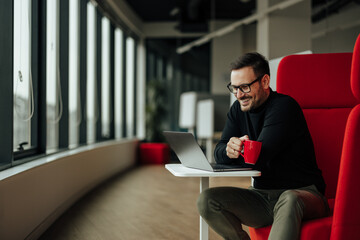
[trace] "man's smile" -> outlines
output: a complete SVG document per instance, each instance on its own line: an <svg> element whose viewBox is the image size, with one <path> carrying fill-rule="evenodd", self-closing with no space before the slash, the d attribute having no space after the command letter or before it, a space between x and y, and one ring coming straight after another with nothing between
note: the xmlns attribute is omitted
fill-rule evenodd
<svg viewBox="0 0 360 240"><path fill-rule="evenodd" d="M246 105L250 102L251 98L252 97L243 97L245 98L241 98L240 101L241 105Z"/></svg>

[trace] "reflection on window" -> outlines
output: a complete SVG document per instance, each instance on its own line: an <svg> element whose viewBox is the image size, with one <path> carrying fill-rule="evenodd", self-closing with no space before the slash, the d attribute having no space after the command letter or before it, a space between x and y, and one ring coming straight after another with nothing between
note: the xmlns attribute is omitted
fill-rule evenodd
<svg viewBox="0 0 360 240"><path fill-rule="evenodd" d="M123 135L122 127L123 125L123 33L121 29L117 28L115 31L115 38L114 42L115 48L115 64L114 62L115 67L114 72L115 70L114 76L115 74L115 88L114 92L115 100L115 106L114 110L115 114L115 138L120 139Z"/></svg>
<svg viewBox="0 0 360 240"><path fill-rule="evenodd" d="M159 81L163 81L164 79L164 61L162 57L158 56L157 59L157 64L156 62L157 69L156 73L157 77L156 80Z"/></svg>
<svg viewBox="0 0 360 240"><path fill-rule="evenodd" d="M30 23L31 13L30 15L31 4L31 0L26 0L22 1L14 1L14 60L14 67L13 71L14 81L14 114L13 145L14 151L30 148L32 144L31 141L31 119L34 108L34 103L32 87L31 70L31 49L30 45L31 41L31 27Z"/></svg>
<svg viewBox="0 0 360 240"><path fill-rule="evenodd" d="M96 138L96 123L98 116L96 105L97 100L96 93L95 88L96 90L96 50L95 52L96 46L96 10L93 4L90 1L87 6L87 94L87 98L86 102L87 102L86 108L87 116L86 115L87 121L87 143L94 143Z"/></svg>
<svg viewBox="0 0 360 240"><path fill-rule="evenodd" d="M163 128L166 129L171 129L172 127L171 125L173 120L172 116L174 116L175 107L174 105L175 95L174 80L174 73L173 64L170 60L165 63L166 65L166 78L165 85L167 90L167 94L165 94L164 98L166 99L165 102L168 113L166 116L166 120L163 123Z"/></svg>
<svg viewBox="0 0 360 240"><path fill-rule="evenodd" d="M137 108L136 117L137 118L136 123L137 121L136 128L136 136L140 139L144 139L146 134L145 131L145 113L146 89L145 84L146 86L145 77L146 79L145 62L145 50L144 41L139 41L141 42L137 42L136 49L136 55L137 53L136 62L136 81L137 85L136 90L136 104Z"/></svg>
<svg viewBox="0 0 360 240"><path fill-rule="evenodd" d="M148 68L147 66L148 78L149 80L156 79L155 72L155 57L153 53L151 52L150 52L146 55L148 55L147 64Z"/></svg>
<svg viewBox="0 0 360 240"><path fill-rule="evenodd" d="M101 75L101 85L102 83L101 90L101 113L102 137L109 137L110 135L110 77L110 22L108 18L104 17L102 19L102 29L101 27L102 33L102 39L101 43L102 51L101 50L102 55L101 70L102 68Z"/></svg>
<svg viewBox="0 0 360 240"><path fill-rule="evenodd" d="M127 137L131 137L134 136L134 121L135 123L134 114L134 110L135 106L134 99L134 82L135 84L134 73L135 69L134 66L135 62L134 61L135 54L134 49L135 51L135 46L134 39L130 37L129 36L126 40L126 127Z"/></svg>
<svg viewBox="0 0 360 240"><path fill-rule="evenodd" d="M69 147L76 147L79 142L79 125L82 117L81 114L81 109L79 81L79 17L79 0L73 0L69 2Z"/></svg>
<svg viewBox="0 0 360 240"><path fill-rule="evenodd" d="M47 0L47 27L46 32L47 36L46 43L46 57L47 61L46 72L47 97L46 95L47 103L47 151L52 152L58 148L58 124L61 117L62 111L62 105L60 87L59 57L58 16L58 0Z"/></svg>

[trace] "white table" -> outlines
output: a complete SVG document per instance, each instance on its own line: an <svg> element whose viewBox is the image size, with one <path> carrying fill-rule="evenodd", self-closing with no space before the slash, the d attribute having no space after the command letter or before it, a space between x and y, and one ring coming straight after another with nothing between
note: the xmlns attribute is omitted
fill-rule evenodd
<svg viewBox="0 0 360 240"><path fill-rule="evenodd" d="M210 187L209 186L209 177L255 177L261 175L261 171L251 170L237 171L217 172L213 172L202 170L195 169L186 167L181 164L165 164L165 168L169 171L175 176L180 177L200 177L200 192ZM200 215L200 240L208 240L208 226L207 224Z"/></svg>

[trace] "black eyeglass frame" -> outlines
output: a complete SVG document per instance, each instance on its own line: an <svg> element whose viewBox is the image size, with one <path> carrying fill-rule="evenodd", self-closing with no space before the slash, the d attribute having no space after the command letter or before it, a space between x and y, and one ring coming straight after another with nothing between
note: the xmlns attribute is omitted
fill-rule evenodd
<svg viewBox="0 0 360 240"><path fill-rule="evenodd" d="M231 85L231 82L227 84L227 87L230 92L234 94L238 93L237 92L237 91L235 92L231 89L235 89L239 90L244 93L248 93L251 92L251 88L250 86L256 82L261 80L264 76L264 75L261 76L252 81L251 83L247 84L242 84L238 86ZM245 87L245 86L249 88L249 91L244 91L240 88Z"/></svg>

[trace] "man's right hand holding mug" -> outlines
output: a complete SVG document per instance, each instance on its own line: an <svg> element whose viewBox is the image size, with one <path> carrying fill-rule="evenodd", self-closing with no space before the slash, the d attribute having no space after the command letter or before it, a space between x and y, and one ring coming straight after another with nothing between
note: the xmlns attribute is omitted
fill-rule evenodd
<svg viewBox="0 0 360 240"><path fill-rule="evenodd" d="M249 140L249 139L248 135L244 135L244 136L239 138L237 137L232 137L227 144L226 151L228 157L231 158L237 158L240 156L240 152L243 151L244 144L245 140Z"/></svg>

